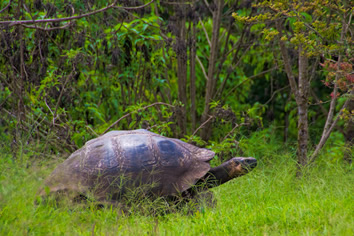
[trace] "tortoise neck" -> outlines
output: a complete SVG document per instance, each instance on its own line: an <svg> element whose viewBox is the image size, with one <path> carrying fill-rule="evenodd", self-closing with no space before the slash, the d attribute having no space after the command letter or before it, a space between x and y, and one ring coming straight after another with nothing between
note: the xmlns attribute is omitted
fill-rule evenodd
<svg viewBox="0 0 354 236"><path fill-rule="evenodd" d="M236 164L234 163L230 160L220 165L209 170L209 171L204 177L202 180L206 185L207 188L210 188L218 186L229 181L234 178L243 175L240 173L238 173Z"/></svg>
<svg viewBox="0 0 354 236"><path fill-rule="evenodd" d="M208 178L213 182L214 182L214 185L217 186L229 181L230 180L234 178L233 176L232 178L232 169L228 163L229 162L227 162L211 169L208 173L209 174Z"/></svg>

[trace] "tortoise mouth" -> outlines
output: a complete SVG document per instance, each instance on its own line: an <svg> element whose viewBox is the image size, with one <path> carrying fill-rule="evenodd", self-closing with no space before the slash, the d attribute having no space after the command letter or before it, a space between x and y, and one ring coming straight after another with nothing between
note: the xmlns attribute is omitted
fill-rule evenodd
<svg viewBox="0 0 354 236"><path fill-rule="evenodd" d="M244 160L244 165L245 167L243 168L251 169L255 168L257 165L257 160L254 158L248 158Z"/></svg>
<svg viewBox="0 0 354 236"><path fill-rule="evenodd" d="M241 164L242 169L248 171L248 172L255 168L257 165L257 161L256 159L252 157L247 157L249 158L235 158L237 162Z"/></svg>

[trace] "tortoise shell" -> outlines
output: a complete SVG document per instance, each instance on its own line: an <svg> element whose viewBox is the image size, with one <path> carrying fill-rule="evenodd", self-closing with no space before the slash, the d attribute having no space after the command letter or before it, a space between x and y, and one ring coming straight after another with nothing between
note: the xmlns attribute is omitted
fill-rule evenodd
<svg viewBox="0 0 354 236"><path fill-rule="evenodd" d="M171 196L176 195L188 189L207 173L210 169L209 161L214 157L215 153L207 149L197 147L177 139L167 138L145 130L141 129L132 131L112 131L100 137L90 140L80 149L75 152L66 160L55 169L45 182L45 185L49 188L50 192L71 192L83 194L89 192L93 193L95 198L102 200L109 198L115 200L119 199L125 192L128 188L135 188L141 186L147 186L147 191L158 196Z"/></svg>

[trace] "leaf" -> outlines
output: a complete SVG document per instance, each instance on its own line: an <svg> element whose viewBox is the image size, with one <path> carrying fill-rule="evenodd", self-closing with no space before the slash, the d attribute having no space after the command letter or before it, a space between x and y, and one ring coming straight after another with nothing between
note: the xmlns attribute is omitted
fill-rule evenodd
<svg viewBox="0 0 354 236"><path fill-rule="evenodd" d="M148 37L155 40L162 40L162 37L159 35L152 35Z"/></svg>
<svg viewBox="0 0 354 236"><path fill-rule="evenodd" d="M303 12L300 13L300 14L305 17L305 22L310 23L312 22L312 16L307 13Z"/></svg>
<svg viewBox="0 0 354 236"><path fill-rule="evenodd" d="M149 25L147 24L143 24L142 31L145 31Z"/></svg>
<svg viewBox="0 0 354 236"><path fill-rule="evenodd" d="M286 24L287 22L291 28L294 29L294 23L298 20L294 17L290 17L286 20Z"/></svg>
<svg viewBox="0 0 354 236"><path fill-rule="evenodd" d="M132 129L136 123L135 119L134 121L132 121L129 125L129 129Z"/></svg>
<svg viewBox="0 0 354 236"><path fill-rule="evenodd" d="M211 109L217 107L219 105L220 101L216 101L212 100L214 101L210 102L210 107Z"/></svg>

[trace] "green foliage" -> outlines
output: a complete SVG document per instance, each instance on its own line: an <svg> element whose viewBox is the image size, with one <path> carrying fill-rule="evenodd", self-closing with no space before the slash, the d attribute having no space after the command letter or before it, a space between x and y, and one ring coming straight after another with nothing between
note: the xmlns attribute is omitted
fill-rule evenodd
<svg viewBox="0 0 354 236"><path fill-rule="evenodd" d="M253 156L262 160L266 161L266 157L272 157L276 153L282 153L284 146L280 146L281 140L282 142L279 130L278 131L274 125L270 127L262 130L258 132L253 133L249 139L245 138L240 140L240 146L241 150L245 150L245 156Z"/></svg>
<svg viewBox="0 0 354 236"><path fill-rule="evenodd" d="M345 146L345 139L342 133L338 132L333 132L327 142L325 147L324 148L323 153L322 155L328 160L334 163L336 163L342 161L343 161L343 159L346 147Z"/></svg>
<svg viewBox="0 0 354 236"><path fill-rule="evenodd" d="M0 103L4 103L8 98L11 94L11 92L8 87L3 87L5 88L1 88L0 95Z"/></svg>
<svg viewBox="0 0 354 236"><path fill-rule="evenodd" d="M324 109L328 109L329 90L320 81L329 87L334 85L335 77L333 60L342 49L346 51L345 66L342 70L338 84L341 94L349 91L351 87L351 62L352 52L349 47L352 39L345 37L345 43L338 43L343 22L348 19L349 9L345 2L316 1L304 2L275 1L260 1L252 9L241 1L236 3L226 2L221 21L217 57L214 76L216 85L210 108L212 134L209 140L201 140L196 131L203 124L202 117L204 111L207 77L211 51L210 43L214 22L209 10L194 11L191 4L185 15L185 45L178 44L175 22L180 20L178 6L167 6L157 1L143 9L135 10L111 9L91 16L73 20L74 23L65 28L48 31L25 27L0 25L0 118L1 146L11 150L24 149L35 156L45 156L49 153L64 153L74 151L88 140L101 134L113 123L126 115L113 129L132 129L143 128L171 137L177 137L200 146L212 148L219 155L215 164L253 148L252 138L262 136L274 128L279 139L288 138L290 144L297 138L297 109L289 89L284 89L288 84L278 46L279 34L283 34L282 38L293 55L298 44L304 44L311 59L322 54L329 59L316 71L312 88L323 104ZM107 6L107 1L84 2L80 1L26 1L24 8L14 1L0 16L1 20L26 20L68 17L94 11ZM196 27L196 54L199 60L195 64L196 82L196 125L191 124L190 64L191 34L192 25ZM180 50L186 50L187 79L186 84L187 104L180 104L180 98L177 57ZM315 144L326 119L312 98L309 118L313 122L311 144ZM182 134L177 120L185 110L187 130ZM35 25L43 28L64 27L69 21ZM26 143L31 144L46 143L39 151L27 150ZM157 102L173 104L174 108L166 106L155 106L145 109L141 108ZM275 26L275 20L284 19L282 33ZM265 150L261 147L253 153L260 157ZM350 111L344 111L343 118L349 121ZM296 72L297 56L291 59ZM347 96L342 96L337 104L342 105ZM0 9L4 8L9 1L1 1ZM235 21L226 18L232 11ZM117 3L123 6L134 3Z"/></svg>
<svg viewBox="0 0 354 236"><path fill-rule="evenodd" d="M26 93L16 93L13 83L7 91L11 91L16 95L6 101L6 106L10 107L22 98L26 106L26 115L34 115L34 119L43 119L40 128L45 132L51 132L67 140L67 145L81 146L87 139L92 138L94 133L101 133L112 123L124 114L132 104L148 104L156 99L160 100L167 85L162 73L166 68L159 23L162 19L152 14L142 18L136 17L126 21L119 17L115 20L104 18L101 13L94 16L76 20L75 26L48 34L43 31L26 28L23 33L26 37L24 43L26 52L30 55L25 61L26 72L28 76L35 74L32 69L40 71L34 81L27 79L24 85ZM38 10L31 16L22 8L23 20L35 18L37 19L48 18L49 11L57 18L70 16L71 11L61 12L66 7L73 8L77 11L88 11L104 7L107 2L99 1L90 7L80 1L73 1L71 6L59 2L55 4L35 3L34 8ZM5 53L0 59L1 63L0 67L1 71L10 71L16 66L8 63L12 59ZM127 129L139 127L139 121L131 122L124 121L121 127ZM154 127L157 131L170 122L166 121L158 124L155 118L148 117L152 126L157 124L160 128ZM15 34L16 28L4 29L3 40L8 40L6 34ZM16 78L1 76L2 81L9 83L19 80L18 74ZM8 96L2 90L0 104ZM19 48L19 41L13 40L13 48ZM15 12L9 10L9 17L15 17ZM114 18L117 13L109 11ZM163 113L162 117L170 118ZM159 89L161 93L154 93ZM33 4L28 1L29 7Z"/></svg>

